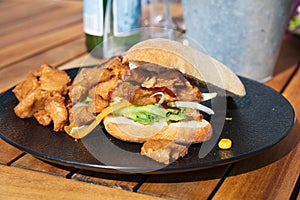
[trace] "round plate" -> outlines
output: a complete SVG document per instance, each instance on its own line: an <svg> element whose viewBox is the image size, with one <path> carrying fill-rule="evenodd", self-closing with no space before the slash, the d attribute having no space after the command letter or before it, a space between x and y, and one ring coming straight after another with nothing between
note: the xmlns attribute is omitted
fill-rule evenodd
<svg viewBox="0 0 300 200"><path fill-rule="evenodd" d="M111 137L100 125L86 138L84 142L80 140L76 141L66 134L54 132L51 125L46 127L39 125L37 121L33 118L29 119L21 119L16 116L13 109L19 103L11 89L0 95L0 136L3 140L27 153L31 154L36 157L52 163L74 168L99 172L116 173L131 173L142 172L155 174L160 173L173 173L196 170L213 167L234 162L246 158L272 146L284 138L289 132L293 126L295 117L294 110L290 104L283 96L272 89L262 84L255 81L240 77L247 91L247 95L243 97L227 97L227 109L226 113L227 117L233 119L225 122L220 138L230 138L234 144L230 150L220 150L216 144L213 148L203 159L198 156L202 144L194 144L189 147L189 153L184 157L169 165L158 167L154 164L155 162L144 157L145 164L139 164L123 156L123 159L117 158L113 158L115 154L108 149L112 144L122 150L138 154L141 148L140 144L124 142ZM115 161L110 163L101 161L92 154L90 150L94 146L100 147L100 154ZM77 73L77 69L67 70L67 73L73 78ZM101 135L102 139L94 140L95 137ZM86 141L90 141L91 147L86 146ZM104 134L99 134L99 132L104 132Z"/></svg>

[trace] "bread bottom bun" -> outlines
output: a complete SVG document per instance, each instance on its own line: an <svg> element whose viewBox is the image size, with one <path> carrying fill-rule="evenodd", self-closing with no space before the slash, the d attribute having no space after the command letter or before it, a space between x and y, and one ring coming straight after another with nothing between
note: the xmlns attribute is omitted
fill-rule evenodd
<svg viewBox="0 0 300 200"><path fill-rule="evenodd" d="M172 123L168 124L164 122L151 124L152 125L143 125L124 117L109 115L103 121L105 127L108 132L114 137L121 140L130 142L143 143L150 139L155 140L169 140L180 143L199 143L207 140L211 138L212 133L212 129L211 124L207 121L203 119L200 121L193 121Z"/></svg>

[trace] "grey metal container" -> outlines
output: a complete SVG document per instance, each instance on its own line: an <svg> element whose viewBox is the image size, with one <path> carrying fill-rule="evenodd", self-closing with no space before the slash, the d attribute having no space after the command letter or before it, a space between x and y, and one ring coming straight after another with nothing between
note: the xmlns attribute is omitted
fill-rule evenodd
<svg viewBox="0 0 300 200"><path fill-rule="evenodd" d="M226 65L238 74L258 81L263 82L271 78L273 73L273 69L277 59L282 39L288 19L291 6L293 1L291 0L183 0L184 18L186 26L186 30L190 45L210 55Z"/></svg>

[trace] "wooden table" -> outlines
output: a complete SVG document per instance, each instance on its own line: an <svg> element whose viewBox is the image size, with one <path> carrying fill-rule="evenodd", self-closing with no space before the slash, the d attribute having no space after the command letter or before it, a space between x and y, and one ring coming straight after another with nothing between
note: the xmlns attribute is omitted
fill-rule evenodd
<svg viewBox="0 0 300 200"><path fill-rule="evenodd" d="M300 146L298 142L299 136L299 121L297 120L294 128L288 136L275 146L253 157L231 164L215 168L179 174L157 175L122 175L86 172L61 168L42 161L0 140L0 199L127 199L131 198L140 199L155 199L160 197L170 199L281 199L298 198L300 183ZM65 69L79 66L86 54L82 21L82 2L69 0L59 1L27 0L1 0L0 5L0 33L1 37L0 44L0 92L3 92L25 78L29 71L34 71L44 62L61 69ZM294 108L298 119L300 118L300 72L299 68L300 56L300 39L294 36L286 35L283 40L280 54L276 65L275 76L265 84L275 89L288 99Z"/></svg>

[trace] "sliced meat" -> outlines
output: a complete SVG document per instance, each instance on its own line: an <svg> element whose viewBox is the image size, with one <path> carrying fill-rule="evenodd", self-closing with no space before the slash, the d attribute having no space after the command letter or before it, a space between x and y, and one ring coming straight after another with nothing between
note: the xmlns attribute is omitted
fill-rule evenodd
<svg viewBox="0 0 300 200"><path fill-rule="evenodd" d="M175 94L170 90L166 87L150 88L139 87L134 92L133 91L129 102L135 105L145 105L158 103L162 97L161 95L154 95L156 96L152 95L159 92L163 92L165 96L164 97L164 102L171 102L177 100L177 98Z"/></svg>
<svg viewBox="0 0 300 200"><path fill-rule="evenodd" d="M131 96L134 95L135 91L141 86L131 84L130 82L119 82L117 86L112 92L112 100L116 99L117 98L121 97L129 101L130 101Z"/></svg>
<svg viewBox="0 0 300 200"><path fill-rule="evenodd" d="M93 104L89 103L89 104L82 106L78 107L74 107L71 109L70 116L70 124L77 127L87 124L95 119L95 116L93 112L94 108Z"/></svg>
<svg viewBox="0 0 300 200"><path fill-rule="evenodd" d="M121 57L113 57L104 63L98 66L91 68L85 68L80 71L75 78L71 87L69 94L72 104L75 105L84 101L88 96L93 100L87 104L83 106L69 109L70 116L69 119L70 124L65 127L65 131L69 134L73 127L84 125L89 123L94 119L96 114L101 112L105 108L108 106L111 99L112 93L114 89L117 85L122 76L129 70L129 66L122 64L122 60Z"/></svg>
<svg viewBox="0 0 300 200"><path fill-rule="evenodd" d="M137 105L144 105L157 103L161 99L161 95L156 95L154 98L152 95L158 92L163 92L165 96L164 102L169 102L178 100L183 101L193 101L200 102L201 98L201 94L199 89L195 87L186 79L182 73L174 69L164 67L157 65L148 64L144 64L134 69L129 71L124 75L123 82L117 86L112 95L122 97L130 101L130 103Z"/></svg>
<svg viewBox="0 0 300 200"><path fill-rule="evenodd" d="M128 73L124 74L123 80L126 82L132 82L132 84L140 85L146 80L150 77L154 75L144 67L140 67L136 68L127 72Z"/></svg>
<svg viewBox="0 0 300 200"><path fill-rule="evenodd" d="M70 98L73 103L74 104L83 101L86 97L90 89L94 87L98 82L100 75L105 69L100 67L95 67L91 68L82 68L75 78L72 84L69 94Z"/></svg>
<svg viewBox="0 0 300 200"><path fill-rule="evenodd" d="M87 96L90 90L95 87L98 83L109 81L112 77L116 77L120 79L122 75L126 73L127 70L129 70L129 66L122 64L122 60L118 57L113 57L106 62L98 66L90 68L82 68L75 78L72 84L69 95L71 99L74 104L83 101Z"/></svg>
<svg viewBox="0 0 300 200"><path fill-rule="evenodd" d="M186 118L192 120L201 121L203 119L203 115L196 110L195 109L187 108L183 113L189 118Z"/></svg>
<svg viewBox="0 0 300 200"><path fill-rule="evenodd" d="M177 160L178 158L183 157L188 153L188 149L186 146L174 143L173 141L165 140L147 140L143 145L141 149L141 154L146 156L158 162L166 164L166 165L171 163Z"/></svg>

